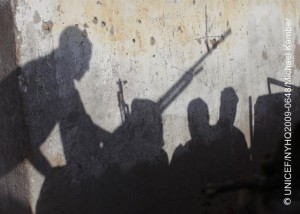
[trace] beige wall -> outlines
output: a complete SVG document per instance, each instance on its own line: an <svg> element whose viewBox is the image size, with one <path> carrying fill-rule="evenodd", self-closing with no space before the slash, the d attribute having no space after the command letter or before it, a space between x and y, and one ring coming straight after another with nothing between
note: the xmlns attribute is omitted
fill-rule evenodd
<svg viewBox="0 0 300 214"><path fill-rule="evenodd" d="M163 114L164 148L170 159L176 147L180 144L185 144L190 138L187 117L187 105L195 98L200 97L208 104L211 126L218 121L221 91L226 87L233 87L239 98L235 124L244 134L250 148L249 119L249 95L254 105L257 97L268 93L267 77L283 81L284 55L283 49L285 18L291 18L293 26L293 32L295 67L292 77L294 85L300 86L299 47L299 15L300 1L246 1L152 0L135 0L123 1L111 0L89 1L72 0L68 1L56 0L17 0L15 19L17 32L17 61L20 66L46 55L59 46L59 36L66 27L78 25L79 30L86 30L89 39L93 45L93 50L89 72L79 81L75 83L86 110L96 124L111 133L121 124L117 96L118 87L116 81L120 78L128 81L124 88L125 101L130 105L134 98L157 100L207 51L203 39L201 44L198 39L205 36L207 23L207 35L212 36L219 36L231 27L232 34L203 62L203 70L166 110ZM55 157L63 154L58 128L54 128L44 144L42 151L55 166ZM39 189L44 177L32 168L31 191L33 208L39 195ZM43 31L43 22L47 22L51 29ZM272 87L272 93L282 91L280 87Z"/></svg>

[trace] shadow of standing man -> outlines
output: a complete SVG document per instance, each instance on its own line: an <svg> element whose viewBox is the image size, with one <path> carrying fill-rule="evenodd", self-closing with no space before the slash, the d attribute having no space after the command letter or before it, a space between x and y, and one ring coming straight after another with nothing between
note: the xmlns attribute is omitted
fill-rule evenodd
<svg viewBox="0 0 300 214"><path fill-rule="evenodd" d="M38 171L45 176L45 181L42 187L39 199L37 205L37 213L86 213L89 201L88 192L92 186L93 176L101 158L103 152L98 144L101 142L107 142L110 134L93 123L92 119L86 112L78 91L75 87L74 80L79 81L89 69L89 64L92 52L92 45L88 38L77 27L68 27L61 33L59 47L47 56L40 58L25 65L22 69L20 78L23 102L25 107L25 115L30 137L29 154L29 158L31 162ZM41 151L41 145L46 142L57 141L57 137L49 140L49 136L56 124L58 125L60 137L63 147L64 157L57 155L51 158L52 165ZM46 152L51 152L51 145Z"/></svg>

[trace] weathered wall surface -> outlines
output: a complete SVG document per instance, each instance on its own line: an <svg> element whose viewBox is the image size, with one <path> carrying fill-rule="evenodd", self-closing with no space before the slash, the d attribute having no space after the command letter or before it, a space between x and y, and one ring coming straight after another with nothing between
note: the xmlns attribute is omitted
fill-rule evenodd
<svg viewBox="0 0 300 214"><path fill-rule="evenodd" d="M44 192L56 196L57 192L48 193L49 189L63 189L67 186L90 182L89 177L101 177L107 165L117 164L122 170L130 170L136 163L148 161L153 162L155 158L165 163L171 162L174 151L193 137L188 118L188 107L194 99L201 98L207 106L209 114L209 127L216 127L222 116L222 111L230 113L236 128L240 130L241 139L245 138L247 145L251 149L250 123L258 122L265 124L266 117L255 119L254 106L258 98L269 93L267 78L283 81L284 55L283 48L285 19L290 18L293 24L293 43L295 64L292 80L294 85L300 86L299 60L299 1L208 1L190 0L180 1L158 0L102 1L18 0L16 6L15 21L17 29L17 63L22 69L20 82L30 139L32 154L29 159L30 193L31 207L41 211L51 204L39 205L46 201L39 193ZM210 39L217 38L230 28L232 33L202 62L203 69L162 113L156 102L206 53L207 49L203 38L207 35ZM122 124L118 100L119 86L115 83L120 79L127 82L123 86L125 102L129 105L132 113L129 119ZM142 145L130 149L126 143L120 143L125 138ZM258 105L256 110L260 116L269 111L273 111ZM282 87L271 85L272 94L282 92ZM86 192L78 192L82 195L98 193L87 188ZM221 104L221 91L229 87L223 94L226 100ZM249 117L249 95L252 99L250 106L253 110ZM72 194L64 196L66 204ZM126 135L128 127L132 127L129 136ZM200 116L205 111L198 108ZM263 125L262 129L274 129ZM157 142L149 146L149 142ZM60 172L66 170L66 175ZM103 180L110 178L104 176Z"/></svg>
<svg viewBox="0 0 300 214"><path fill-rule="evenodd" d="M21 100L18 83L16 68L16 47L14 33L14 19L13 12L10 1L1 1L0 4L0 131L0 199L0 213L31 213L28 196L29 192L26 168L24 161L24 145L26 141L22 112Z"/></svg>

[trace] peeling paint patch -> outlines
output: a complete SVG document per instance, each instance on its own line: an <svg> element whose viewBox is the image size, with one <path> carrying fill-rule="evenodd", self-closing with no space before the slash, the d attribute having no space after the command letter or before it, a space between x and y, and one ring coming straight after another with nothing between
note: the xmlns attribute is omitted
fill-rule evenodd
<svg viewBox="0 0 300 214"><path fill-rule="evenodd" d="M42 26L42 30L45 32L48 32L46 31L50 32L51 32L51 31L53 27L53 22L50 20L46 22L43 22Z"/></svg>

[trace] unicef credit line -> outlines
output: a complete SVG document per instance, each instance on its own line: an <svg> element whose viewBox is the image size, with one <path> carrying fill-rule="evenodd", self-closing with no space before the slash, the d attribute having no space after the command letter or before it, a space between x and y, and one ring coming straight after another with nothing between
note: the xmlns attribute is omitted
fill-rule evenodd
<svg viewBox="0 0 300 214"><path fill-rule="evenodd" d="M284 115L284 122L283 126L284 130L284 164L283 162L284 168L284 198L283 202L286 206L291 204L292 186L292 149L291 151L292 143L292 114L291 110L292 106L292 99L291 95L292 89L291 84L292 86L292 43L293 45L292 38L292 23L291 19L286 18L285 21L285 31L284 29L285 34L284 51L285 58L284 75L284 110L285 108Z"/></svg>

